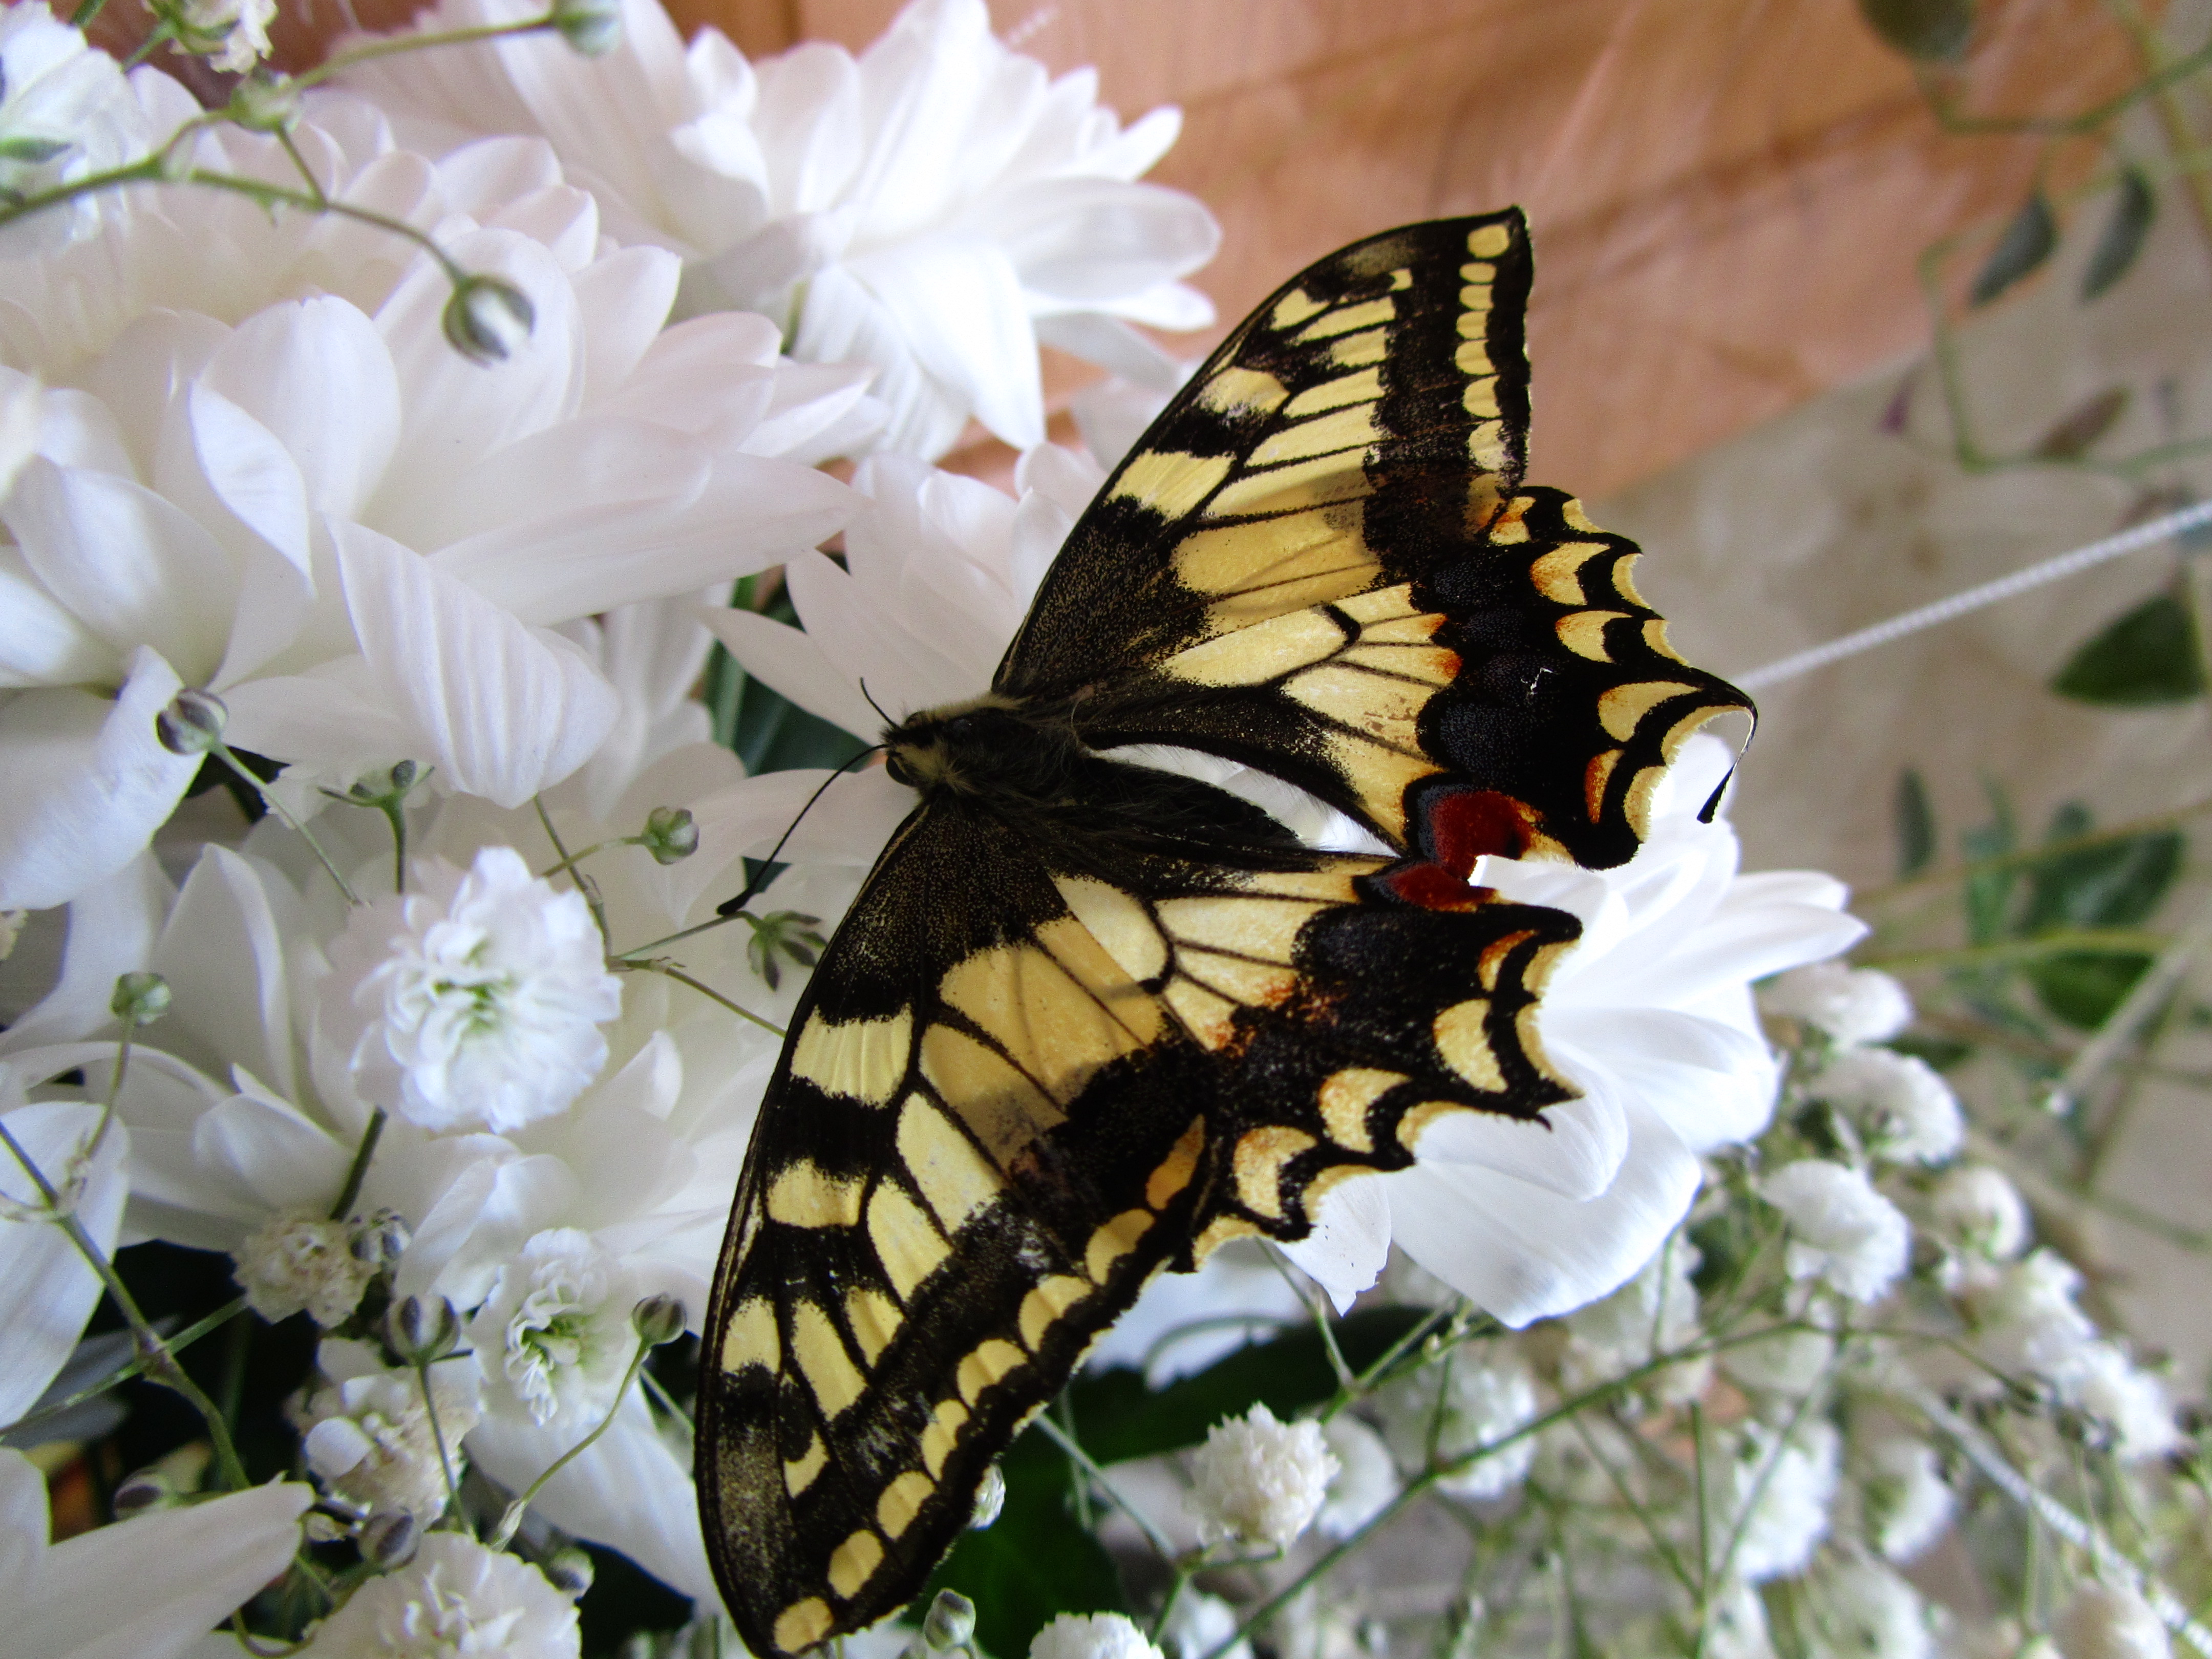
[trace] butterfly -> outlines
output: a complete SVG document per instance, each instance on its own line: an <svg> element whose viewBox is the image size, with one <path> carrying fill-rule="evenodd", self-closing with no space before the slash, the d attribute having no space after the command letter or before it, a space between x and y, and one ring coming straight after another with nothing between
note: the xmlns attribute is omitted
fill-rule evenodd
<svg viewBox="0 0 2212 1659"><path fill-rule="evenodd" d="M1547 1065L1533 1024L1546 973L1579 933L1574 917L1469 884L1483 854L1613 866L1633 855L1668 763L1692 731L1747 699L1679 657L1630 580L1635 545L1596 528L1568 495L1522 484L1529 413L1522 319L1533 272L1525 221L1515 211L1401 228L1345 247L1300 273L1233 331L1156 421L1073 527L984 695L911 715L884 733L887 769L920 794L818 962L768 1089L740 1183L702 1337L695 1467L707 1550L739 1632L757 1654L796 1654L901 1608L969 1522L988 1469L1157 1270L1190 1271L1230 1237L1301 1238L1334 1182L1407 1166L1428 1122L1469 1110L1530 1121L1576 1091ZM1208 782L1115 757L1134 744L1201 751L1290 782L1362 824L1392 855L1313 851L1256 805Z"/></svg>

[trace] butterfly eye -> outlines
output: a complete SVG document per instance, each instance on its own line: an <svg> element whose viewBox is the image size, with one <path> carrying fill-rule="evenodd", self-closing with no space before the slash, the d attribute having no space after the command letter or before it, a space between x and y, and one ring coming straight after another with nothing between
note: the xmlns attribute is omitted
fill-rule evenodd
<svg viewBox="0 0 2212 1659"><path fill-rule="evenodd" d="M916 779L897 754L894 753L886 758L885 770L895 781L908 787L916 787Z"/></svg>

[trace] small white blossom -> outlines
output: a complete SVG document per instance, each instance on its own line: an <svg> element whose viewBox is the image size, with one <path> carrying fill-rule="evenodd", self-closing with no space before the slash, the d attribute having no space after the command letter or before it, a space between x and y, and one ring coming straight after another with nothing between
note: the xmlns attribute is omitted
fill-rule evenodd
<svg viewBox="0 0 2212 1659"><path fill-rule="evenodd" d="M1535 1418L1538 1406L1533 1376L1517 1356L1477 1357L1462 1352L1446 1365L1429 1366L1383 1394L1380 1400L1388 1441L1404 1466L1418 1468L1428 1463L1431 1445L1437 1462L1450 1464L1508 1439ZM1479 1500L1500 1497L1525 1479L1536 1455L1536 1437L1526 1434L1437 1482L1438 1489L1463 1498Z"/></svg>
<svg viewBox="0 0 2212 1659"><path fill-rule="evenodd" d="M1832 1560L1815 1576L1807 1602L1812 1612L1811 1641L1808 1644L1808 1659L1864 1659L1864 1656L1878 1656L1878 1659L1928 1659L1936 1651L1920 1595L1899 1575L1876 1562L1855 1556Z"/></svg>
<svg viewBox="0 0 2212 1659"><path fill-rule="evenodd" d="M1319 1424L1308 1420L1283 1423L1263 1404L1255 1404L1247 1416L1218 1422L1192 1458L1193 1506L1198 1515L1201 1536L1207 1543L1235 1543L1275 1549L1285 1547L1314 1522L1324 1503L1328 1486L1340 1468Z"/></svg>
<svg viewBox="0 0 2212 1659"><path fill-rule="evenodd" d="M492 1551L457 1533L427 1534L410 1565L363 1583L345 1603L313 1631L305 1652L312 1659L445 1659L445 1656L499 1655L503 1659L574 1659L581 1649L576 1607L535 1567L510 1554Z"/></svg>
<svg viewBox="0 0 2212 1659"><path fill-rule="evenodd" d="M318 1352L319 1380L289 1411L301 1434L307 1466L331 1489L374 1511L410 1513L425 1528L444 1512L448 1498L447 1464L457 1481L461 1474L460 1442L480 1419L472 1368L456 1363L429 1367L430 1396L426 1406L421 1376L411 1369L386 1369L368 1344L331 1339Z"/></svg>
<svg viewBox="0 0 2212 1659"><path fill-rule="evenodd" d="M1877 970L1852 969L1840 962L1824 962L1793 969L1778 976L1761 994L1762 1005L1768 1012L1792 1018L1821 1029L1838 1044L1847 1048L1883 1042L1901 1033L1910 1024L1914 1012L1909 995L1898 980Z"/></svg>
<svg viewBox="0 0 2212 1659"><path fill-rule="evenodd" d="M2074 1303L2081 1274L2053 1250L2044 1247L2019 1261L2006 1264L1978 1276L1966 1288L1964 1297L1985 1357L2002 1369L2021 1369L2054 1376L2068 1369L2096 1338L2096 1326Z"/></svg>
<svg viewBox="0 0 2212 1659"><path fill-rule="evenodd" d="M1965 1121L1954 1093L1941 1076L1923 1060L1877 1047L1847 1050L1838 1055L1814 1081L1810 1092L1844 1110L1863 1136L1869 1151L1879 1158L1895 1162L1940 1163L1955 1154L1964 1142Z"/></svg>
<svg viewBox="0 0 2212 1659"><path fill-rule="evenodd" d="M1900 1564L1911 1561L1933 1544L1948 1525L1955 1507L1955 1494L1942 1475L1935 1449L1923 1442L1899 1436L1881 1440L1865 1455L1860 1487L1869 1540L1886 1560Z"/></svg>
<svg viewBox="0 0 2212 1659"><path fill-rule="evenodd" d="M487 847L466 873L440 861L422 861L413 872L416 891L357 910L331 953L336 969L324 992L326 1018L345 1019L341 999L351 1003L355 1065L374 1084L392 1084L391 1103L408 1120L435 1132L483 1127L503 1133L565 1109L605 1066L608 1045L599 1026L621 1012L621 981L605 969L603 942L583 896L533 877L520 854L509 847Z"/></svg>
<svg viewBox="0 0 2212 1659"><path fill-rule="evenodd" d="M617 1261L580 1230L562 1227L536 1234L501 1271L495 1289L467 1328L495 1409L503 1407L541 1426L557 1421L581 1428L595 1424L607 1411L636 1350L637 1338L629 1320L640 1292Z"/></svg>
<svg viewBox="0 0 2212 1659"><path fill-rule="evenodd" d="M1389 1446L1381 1435L1364 1422L1345 1413L1329 1419L1323 1431L1327 1443L1339 1466L1316 1522L1324 1536L1341 1540L1356 1533L1395 1498L1402 1487Z"/></svg>
<svg viewBox="0 0 2212 1659"><path fill-rule="evenodd" d="M1567 1316L1569 1340L1560 1358L1562 1377L1568 1388L1577 1392L1613 1379L1648 1363L1656 1353L1678 1350L1693 1342L1698 1334L1698 1297L1690 1277L1700 1261L1697 1249L1679 1235L1618 1292ZM1664 1401L1686 1401L1701 1394L1711 1371L1711 1358L1701 1358L1668 1367L1650 1381L1650 1388Z"/></svg>
<svg viewBox="0 0 2212 1659"><path fill-rule="evenodd" d="M1802 1398L1818 1386L1836 1356L1837 1340L1823 1330L1782 1327L1747 1340L1730 1344L1719 1358L1729 1376L1740 1385L1791 1399ZM1817 1303L1808 1315L1821 1311Z"/></svg>
<svg viewBox="0 0 2212 1659"><path fill-rule="evenodd" d="M350 1224L296 1210L272 1217L246 1239L235 1253L234 1276L253 1312L272 1323L307 1310L319 1327L329 1328L343 1322L354 1310L377 1268L352 1254Z"/></svg>
<svg viewBox="0 0 2212 1659"><path fill-rule="evenodd" d="M2024 1248L2029 1233L2027 1207L2014 1183L2000 1171L1986 1165L1966 1165L1945 1173L1933 1190L1931 1210L1938 1235L1956 1249L1994 1261L2010 1260Z"/></svg>
<svg viewBox="0 0 2212 1659"><path fill-rule="evenodd" d="M0 190L30 197L81 175L134 159L153 136L118 65L108 54L89 47L80 32L56 18L44 0L0 8ZM102 207L88 198L50 208L9 226L0 240L11 257L52 246L94 222Z"/></svg>
<svg viewBox="0 0 2212 1659"><path fill-rule="evenodd" d="M1707 1605L1703 1650L1705 1659L1775 1659L1775 1650L1770 1637L1764 1604L1752 1583L1738 1578Z"/></svg>
<svg viewBox="0 0 2212 1659"><path fill-rule="evenodd" d="M2167 1454L2182 1441L2167 1393L2159 1378L2134 1366L2117 1346L2108 1341L2097 1341L2080 1352L2057 1378L2063 1397L2098 1425L2107 1435L2113 1455L2124 1462L2136 1462Z"/></svg>
<svg viewBox="0 0 2212 1659"><path fill-rule="evenodd" d="M1177 1596L1163 1630L1161 1645L1169 1659L1205 1659L1236 1632L1239 1620L1235 1608L1223 1598L1192 1589ZM1221 1655L1221 1659L1254 1659L1249 1641L1239 1639Z"/></svg>
<svg viewBox="0 0 2212 1659"><path fill-rule="evenodd" d="M1741 1529L1732 1570L1753 1583L1802 1571L1829 1528L1832 1505L1838 1486L1840 1437L1832 1425L1817 1417L1803 1422L1790 1437L1756 1420L1746 1424L1733 1443L1717 1435L1709 1443L1707 1482L1729 1525Z"/></svg>
<svg viewBox="0 0 2212 1659"><path fill-rule="evenodd" d="M1029 1659L1164 1659L1161 1652L1127 1616L1119 1613L1078 1614L1062 1613L1033 1637Z"/></svg>
<svg viewBox="0 0 2212 1659"><path fill-rule="evenodd" d="M1910 1225L1898 1207L1874 1188L1863 1172L1823 1159L1803 1159L1776 1171L1763 1182L1762 1195L1787 1218L1791 1232L1785 1263L1792 1279L1820 1278L1854 1300L1868 1304L1880 1298L1906 1267L1910 1252Z"/></svg>
<svg viewBox="0 0 2212 1659"><path fill-rule="evenodd" d="M2168 1659L2172 1647L2165 1625L2140 1595L2127 1589L2088 1584L2077 1590L2057 1621L2055 1632L2058 1648L2066 1659Z"/></svg>
<svg viewBox="0 0 2212 1659"><path fill-rule="evenodd" d="M187 0L182 11L185 38L206 52L214 68L228 73L244 74L268 55L270 46L268 27L278 13L276 0ZM196 45L202 40L210 44L203 47Z"/></svg>

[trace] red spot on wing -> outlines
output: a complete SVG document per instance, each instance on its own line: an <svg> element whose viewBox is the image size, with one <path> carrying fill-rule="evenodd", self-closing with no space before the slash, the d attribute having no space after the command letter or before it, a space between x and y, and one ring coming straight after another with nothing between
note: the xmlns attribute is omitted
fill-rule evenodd
<svg viewBox="0 0 2212 1659"><path fill-rule="evenodd" d="M1456 790L1425 803L1421 836L1434 863L1462 878L1471 874L1478 860L1486 854L1519 858L1533 839L1536 813L1528 804L1497 790Z"/></svg>
<svg viewBox="0 0 2212 1659"><path fill-rule="evenodd" d="M1434 910L1463 910L1475 908L1490 897L1492 890L1473 886L1464 878L1435 862L1409 863L1383 874L1380 879L1394 896L1408 903Z"/></svg>

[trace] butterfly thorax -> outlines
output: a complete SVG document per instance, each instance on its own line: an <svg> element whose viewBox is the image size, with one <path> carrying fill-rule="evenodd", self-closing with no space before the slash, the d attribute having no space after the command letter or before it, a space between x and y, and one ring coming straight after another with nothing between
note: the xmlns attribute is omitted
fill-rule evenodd
<svg viewBox="0 0 2212 1659"><path fill-rule="evenodd" d="M1082 751L1071 729L1022 702L997 692L967 701L917 712L885 732L886 768L893 780L920 790L926 799L947 794L1042 804L1063 793L1071 763Z"/></svg>

